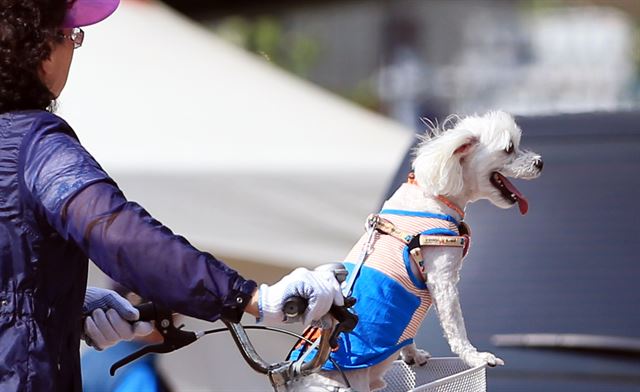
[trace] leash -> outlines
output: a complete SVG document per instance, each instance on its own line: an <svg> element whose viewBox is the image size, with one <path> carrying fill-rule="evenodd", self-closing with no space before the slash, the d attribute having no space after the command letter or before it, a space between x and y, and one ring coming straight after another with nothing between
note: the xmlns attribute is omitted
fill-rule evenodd
<svg viewBox="0 0 640 392"><path fill-rule="evenodd" d="M365 226L367 234L367 239L363 245L359 256L358 261L353 270L349 275L349 279L343 289L343 297L351 297L353 286L366 259L372 251L372 245L380 217L378 214L371 214L367 219Z"/></svg>

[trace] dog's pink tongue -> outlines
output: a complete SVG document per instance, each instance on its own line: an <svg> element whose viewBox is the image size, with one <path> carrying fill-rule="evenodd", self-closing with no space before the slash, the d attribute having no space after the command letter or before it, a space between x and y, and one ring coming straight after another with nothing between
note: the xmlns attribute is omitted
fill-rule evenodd
<svg viewBox="0 0 640 392"><path fill-rule="evenodd" d="M505 177L501 175L501 179L505 187L512 193L516 195L518 203L519 209L522 215L525 215L528 211L528 202L526 198L509 180Z"/></svg>

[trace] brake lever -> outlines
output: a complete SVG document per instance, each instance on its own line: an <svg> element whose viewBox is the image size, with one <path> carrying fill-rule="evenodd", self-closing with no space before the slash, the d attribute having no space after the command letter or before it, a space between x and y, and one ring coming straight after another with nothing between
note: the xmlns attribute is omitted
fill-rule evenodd
<svg viewBox="0 0 640 392"><path fill-rule="evenodd" d="M153 353L156 345L150 345L146 346L135 352L130 354L114 363L110 369L110 375L113 376L118 369L123 366L149 353Z"/></svg>
<svg viewBox="0 0 640 392"><path fill-rule="evenodd" d="M338 337L340 333L347 333L352 332L358 322L358 316L350 311L348 310L356 303L356 299L353 297L346 297L344 300L344 305L340 306L333 304L330 309L329 314L338 322L330 336L330 347L334 350L338 345ZM306 309L308 303L306 299L299 297L291 297L285 301L284 308L284 312L288 320L293 320L299 317Z"/></svg>
<svg viewBox="0 0 640 392"><path fill-rule="evenodd" d="M344 301L344 306L339 306L333 305L329 312L338 322L329 340L330 346L333 350L338 347L338 336L342 333L349 333L355 328L358 322L358 316L350 311L349 310L356 302L356 298L352 297L347 297Z"/></svg>
<svg viewBox="0 0 640 392"><path fill-rule="evenodd" d="M159 344L151 345L146 346L118 361L111 366L110 373L112 377L119 368L149 353L168 353L177 350L194 342L198 339L203 336L202 332L197 333L195 332L182 330L184 325L176 327L173 322L173 312L169 309L164 308L151 302L136 306L140 313L139 321L155 321L155 327L163 337L163 342Z"/></svg>

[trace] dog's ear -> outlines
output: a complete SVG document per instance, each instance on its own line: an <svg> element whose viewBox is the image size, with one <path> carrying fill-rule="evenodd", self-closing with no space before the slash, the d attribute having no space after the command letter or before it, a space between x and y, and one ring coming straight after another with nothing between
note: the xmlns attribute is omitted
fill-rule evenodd
<svg viewBox="0 0 640 392"><path fill-rule="evenodd" d="M472 153L479 142L478 138L469 131L455 129L443 133L435 138L426 141L418 147L416 158L413 163L416 181L421 186L427 189L434 195L442 195L455 196L461 192L464 185L463 181L462 162L465 157Z"/></svg>
<svg viewBox="0 0 640 392"><path fill-rule="evenodd" d="M475 147L477 145L479 141L477 137L475 136L471 136L461 145L454 150L454 155L459 156L457 157L461 158L469 154Z"/></svg>

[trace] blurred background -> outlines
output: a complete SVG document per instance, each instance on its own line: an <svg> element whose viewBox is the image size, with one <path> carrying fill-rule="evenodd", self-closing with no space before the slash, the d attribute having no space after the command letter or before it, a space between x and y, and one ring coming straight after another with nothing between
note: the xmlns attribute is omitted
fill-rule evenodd
<svg viewBox="0 0 640 392"><path fill-rule="evenodd" d="M167 2L197 20L224 39L252 51L274 64L372 110L383 113L411 127L422 117L437 117L453 112L477 112L498 107L521 114L586 111L631 108L638 102L638 80L637 23L640 5L633 1L604 0L600 1L429 1L401 0L379 1L287 1L265 3L258 1L181 1Z"/></svg>
<svg viewBox="0 0 640 392"><path fill-rule="evenodd" d="M104 23L86 29L85 45L76 53L69 83L60 101L60 112L71 122L83 142L132 199L140 202L162 222L255 280L271 282L296 267L341 260L361 234L365 216L377 210L387 194L406 178L411 147L427 121L441 121L452 113L464 115L500 108L516 115L524 133L523 144L545 157L545 173L536 181L517 184L532 204L529 215L522 217L514 210L503 211L482 202L469 206L467 219L474 232L474 245L464 267L460 290L470 338L480 349L498 353L508 365L488 372L489 391L640 391L640 265L635 248L640 242L639 215L636 200L640 199L640 3L636 0L333 0L263 1L241 0L123 0L120 9ZM246 366L228 336L218 335L160 359L167 381L179 391L264 391L269 384ZM450 355L433 310L422 328L416 343L439 357ZM272 361L283 359L293 341L256 331L257 349ZM94 268L90 283L107 285L104 276ZM188 329L209 328L209 324L187 319Z"/></svg>

